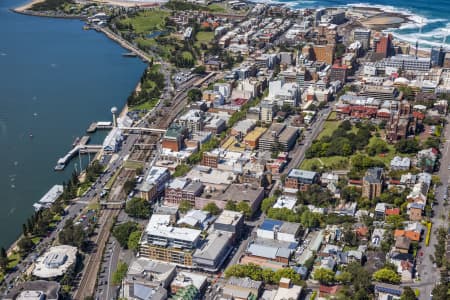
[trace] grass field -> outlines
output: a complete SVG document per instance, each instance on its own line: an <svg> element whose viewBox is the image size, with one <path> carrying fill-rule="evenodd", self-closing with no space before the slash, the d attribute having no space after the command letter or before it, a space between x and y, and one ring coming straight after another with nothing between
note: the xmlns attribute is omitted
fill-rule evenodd
<svg viewBox="0 0 450 300"><path fill-rule="evenodd" d="M227 10L224 4L218 3L215 3L208 5L208 9L213 12L226 12Z"/></svg>
<svg viewBox="0 0 450 300"><path fill-rule="evenodd" d="M143 165L145 165L141 162L136 161L132 161L126 160L128 161L125 161L123 166L125 167L123 168L131 169L135 170L139 168L143 168Z"/></svg>
<svg viewBox="0 0 450 300"><path fill-rule="evenodd" d="M317 138L318 139L322 138L324 136L331 136L334 130L337 129L337 128L341 122L342 121L325 121L323 129Z"/></svg>
<svg viewBox="0 0 450 300"><path fill-rule="evenodd" d="M389 150L388 151L387 153L377 155L373 158L375 158L382 161L388 166L390 165L390 161L394 158L393 157L397 155L396 152L394 145L388 144L387 146ZM373 136L369 142L369 145L366 147L369 147L374 141L378 139L377 137Z"/></svg>
<svg viewBox="0 0 450 300"><path fill-rule="evenodd" d="M8 257L8 264L7 268L9 269L13 268L20 262L21 258L19 253L17 252L12 252Z"/></svg>
<svg viewBox="0 0 450 300"><path fill-rule="evenodd" d="M317 158L305 159L299 167L300 169L309 170L319 170L322 168L334 169L335 170L341 169L345 169L348 167L349 163L349 159L348 157L336 156L333 156L329 157L323 157Z"/></svg>
<svg viewBox="0 0 450 300"><path fill-rule="evenodd" d="M206 43L211 41L214 37L214 32L201 31L197 33L196 37L197 41Z"/></svg>
<svg viewBox="0 0 450 300"><path fill-rule="evenodd" d="M136 16L131 18L126 18L119 21L123 25L132 25L135 32L139 34L142 33L148 33L155 30L159 30L164 29L165 23L165 17L169 16L169 12L162 10L153 10L149 11L141 12Z"/></svg>
<svg viewBox="0 0 450 300"><path fill-rule="evenodd" d="M201 31L197 33L196 38L195 46L199 48L200 48L202 43L203 44L209 45L212 40L213 40L214 36L214 32L211 32Z"/></svg>
<svg viewBox="0 0 450 300"><path fill-rule="evenodd" d="M129 111L146 110L148 111L154 108L157 104L159 99L153 99L149 101L147 101L145 102L135 106L129 107Z"/></svg>

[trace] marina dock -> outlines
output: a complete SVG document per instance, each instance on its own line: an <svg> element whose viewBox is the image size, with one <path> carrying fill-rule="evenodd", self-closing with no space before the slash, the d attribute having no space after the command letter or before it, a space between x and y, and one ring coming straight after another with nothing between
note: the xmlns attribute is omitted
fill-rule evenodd
<svg viewBox="0 0 450 300"><path fill-rule="evenodd" d="M106 121L98 121L100 122L95 122L91 123L91 124L86 131L88 133L92 133L96 132L97 129L112 129L112 122Z"/></svg>
<svg viewBox="0 0 450 300"><path fill-rule="evenodd" d="M57 164L54 168L55 171L60 171L64 170L65 166L69 163L72 158L78 154L92 153L96 153L102 149L102 145L90 145L86 144L90 141L90 136L83 136L79 141L65 156L58 159Z"/></svg>

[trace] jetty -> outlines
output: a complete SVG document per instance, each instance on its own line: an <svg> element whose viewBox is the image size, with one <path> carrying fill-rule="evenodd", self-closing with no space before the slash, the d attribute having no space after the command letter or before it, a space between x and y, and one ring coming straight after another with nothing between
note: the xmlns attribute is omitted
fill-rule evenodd
<svg viewBox="0 0 450 300"><path fill-rule="evenodd" d="M91 123L87 130L85 131L88 133L92 133L96 132L97 129L112 129L113 125L112 122L106 121L98 121L100 122L95 122Z"/></svg>
<svg viewBox="0 0 450 300"><path fill-rule="evenodd" d="M102 149L102 145L88 145L89 139L90 141L90 136L83 136L78 142L65 156L58 159L56 166L54 168L55 171L62 171L70 161L72 158L78 154L92 153L96 153L100 151Z"/></svg>

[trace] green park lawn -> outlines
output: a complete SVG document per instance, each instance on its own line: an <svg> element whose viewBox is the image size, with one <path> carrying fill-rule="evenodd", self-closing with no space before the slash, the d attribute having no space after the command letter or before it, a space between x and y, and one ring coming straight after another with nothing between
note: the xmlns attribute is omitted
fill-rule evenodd
<svg viewBox="0 0 450 300"><path fill-rule="evenodd" d="M208 5L208 9L212 12L226 12L227 10L224 4L218 3L215 3Z"/></svg>
<svg viewBox="0 0 450 300"><path fill-rule="evenodd" d="M141 104L130 107L129 106L129 111L146 110L148 111L154 108L157 104L159 99L152 99L152 100L141 103Z"/></svg>
<svg viewBox="0 0 450 300"><path fill-rule="evenodd" d="M162 10L150 10L148 11L140 12L137 16L133 17L129 17L122 20L119 22L123 25L132 25L135 32L139 34L142 33L150 33L151 31L164 29L165 25L165 17L169 16L169 12Z"/></svg>
<svg viewBox="0 0 450 300"><path fill-rule="evenodd" d="M320 133L317 139L321 139L324 136L331 136L335 129L337 129L341 121L325 121L323 129Z"/></svg>
<svg viewBox="0 0 450 300"><path fill-rule="evenodd" d="M211 32L205 31L201 31L197 33L196 37L197 41L206 43L211 41L214 37L214 32L210 31Z"/></svg>
<svg viewBox="0 0 450 300"><path fill-rule="evenodd" d="M13 252L8 256L8 260L9 260L7 268L9 269L13 268L20 262L21 258L19 253L17 252Z"/></svg>
<svg viewBox="0 0 450 300"><path fill-rule="evenodd" d="M340 169L345 169L347 168L349 163L349 159L348 157L336 156L333 156L329 157L325 157L306 159L303 161L299 168L301 169L308 170L314 170L312 169L320 170L322 167L325 168L337 170Z"/></svg>

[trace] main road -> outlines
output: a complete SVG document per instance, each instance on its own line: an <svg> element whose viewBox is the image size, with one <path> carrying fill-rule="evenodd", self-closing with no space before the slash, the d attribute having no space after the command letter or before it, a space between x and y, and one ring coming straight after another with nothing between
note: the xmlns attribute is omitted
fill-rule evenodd
<svg viewBox="0 0 450 300"><path fill-rule="evenodd" d="M433 215L430 220L432 223L432 232L429 244L428 246L422 245L422 249L423 255L418 258L420 262L417 267L421 282L411 285L418 289L420 292L419 300L429 300L435 285L439 283L440 279L440 274L439 270L432 260L437 242L436 230L441 227L448 228L448 219L449 209L448 205L445 205L447 195L447 191L449 184L450 172L449 168L450 164L450 126L446 125L444 131L443 139L444 139L443 147L441 147L441 151L440 168L438 174L442 184L435 188L435 195L436 203L433 208ZM450 122L450 117L446 117L447 124Z"/></svg>

